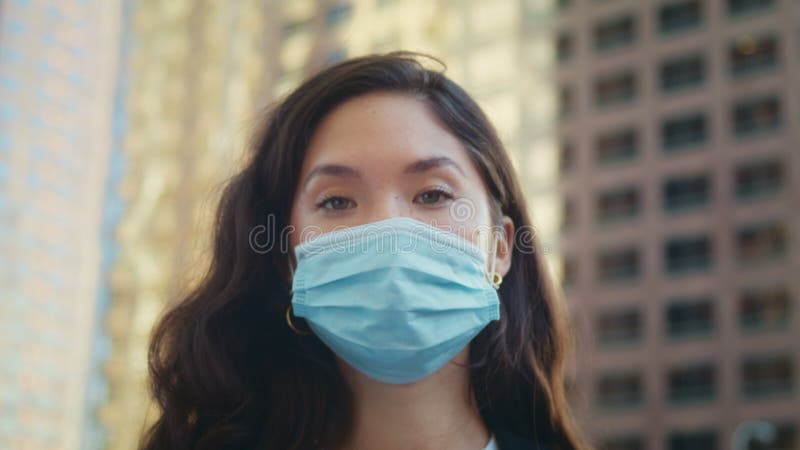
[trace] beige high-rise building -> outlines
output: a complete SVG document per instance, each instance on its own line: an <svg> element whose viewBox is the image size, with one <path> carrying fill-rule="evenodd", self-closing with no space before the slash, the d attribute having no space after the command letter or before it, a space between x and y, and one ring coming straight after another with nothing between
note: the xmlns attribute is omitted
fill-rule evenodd
<svg viewBox="0 0 800 450"><path fill-rule="evenodd" d="M111 350L97 371L99 380L106 385L107 396L99 400L93 413L94 426L86 438L92 448L134 449L147 421L153 421L155 412L151 410L146 381L148 339L155 321L169 301L175 301L205 268L212 213L223 181L235 171L273 81L269 32L277 27L269 2L257 1L138 0L125 2L125 31L121 46L121 79L117 107L121 131L116 155L122 167L119 175L108 188L122 206L107 244L116 256L110 264L104 281L107 290L104 329Z"/></svg>
<svg viewBox="0 0 800 450"><path fill-rule="evenodd" d="M732 448L789 450L800 448L800 304L800 59L800 4L791 0L725 0L613 1L561 0L555 40L559 61L561 191L564 202L561 247L564 258L565 287L580 327L581 353L575 379L575 398L581 421L601 448L609 450L719 450ZM768 422L761 427L774 435L774 444L741 446L756 428L752 421Z"/></svg>
<svg viewBox="0 0 800 450"><path fill-rule="evenodd" d="M116 47L119 40L120 2L112 0L55 1L0 1L0 449L79 449L87 404L87 388L93 348L102 249L99 237L103 219L104 189L112 140L112 100L117 77Z"/></svg>

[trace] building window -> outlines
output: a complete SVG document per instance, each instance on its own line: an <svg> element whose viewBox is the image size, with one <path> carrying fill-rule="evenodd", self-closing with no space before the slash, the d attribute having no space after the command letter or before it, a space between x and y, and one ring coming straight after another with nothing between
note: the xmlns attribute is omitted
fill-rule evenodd
<svg viewBox="0 0 800 450"><path fill-rule="evenodd" d="M563 119L568 117L572 115L574 110L574 97L572 88L569 86L562 86L559 91L559 116Z"/></svg>
<svg viewBox="0 0 800 450"><path fill-rule="evenodd" d="M660 67L660 86L662 91L668 92L701 86L705 80L705 60L701 54L688 55L669 59L663 62Z"/></svg>
<svg viewBox="0 0 800 450"><path fill-rule="evenodd" d="M735 40L729 47L729 60L730 70L733 75L737 77L761 72L775 68L779 62L779 52L778 41L775 36L766 36L754 37L750 35L745 35Z"/></svg>
<svg viewBox="0 0 800 450"><path fill-rule="evenodd" d="M576 221L575 200L572 198L566 198L562 204L561 215L561 219L560 228L562 232L568 231L575 227Z"/></svg>
<svg viewBox="0 0 800 450"><path fill-rule="evenodd" d="M727 0L728 12L730 16L739 16L739 15L755 13L771 9L775 4L775 0Z"/></svg>
<svg viewBox="0 0 800 450"><path fill-rule="evenodd" d="M563 63L571 59L573 55L575 46L574 37L572 33L566 31L562 31L557 37L556 48L556 53L558 61Z"/></svg>
<svg viewBox="0 0 800 450"><path fill-rule="evenodd" d="M720 450L718 443L718 436L717 432L710 430L695 430L693 431L680 431L670 433L667 439L667 446L668 450Z"/></svg>
<svg viewBox="0 0 800 450"><path fill-rule="evenodd" d="M303 18L305 19L290 21L291 20L286 20L283 25L281 32L284 39L288 39L294 36L301 34L305 32L310 29L311 23L311 18Z"/></svg>
<svg viewBox="0 0 800 450"><path fill-rule="evenodd" d="M679 338L710 335L714 329L714 312L712 299L702 297L700 298L675 299L670 302L666 309L666 333L669 338Z"/></svg>
<svg viewBox="0 0 800 450"><path fill-rule="evenodd" d="M780 258L784 255L787 244L787 237L785 228L780 222L770 222L742 227L737 231L737 256L740 263L746 264L759 263Z"/></svg>
<svg viewBox="0 0 800 450"><path fill-rule="evenodd" d="M685 403L706 402L712 400L716 394L716 371L714 366L708 363L702 363L700 364L690 365L671 369L667 374L668 392L668 398L671 403Z"/></svg>
<svg viewBox="0 0 800 450"><path fill-rule="evenodd" d="M682 150L697 146L706 142L708 133L708 128L706 116L701 113L695 113L690 115L666 119L663 123L661 131L662 147L665 151L673 151Z"/></svg>
<svg viewBox="0 0 800 450"><path fill-rule="evenodd" d="M639 139L638 132L633 127L604 133L598 136L595 141L595 151L597 163L603 165L611 164L630 160L636 157L638 153Z"/></svg>
<svg viewBox="0 0 800 450"><path fill-rule="evenodd" d="M711 180L709 174L696 174L692 175L685 175L668 178L662 185L662 203L665 210L673 212L700 208L708 204L711 196Z"/></svg>
<svg viewBox="0 0 800 450"><path fill-rule="evenodd" d="M787 326L791 316L791 301L788 289L784 286L771 286L767 287L753 288L741 292L739 299L739 320L741 328L747 330L769 330L782 329Z"/></svg>
<svg viewBox="0 0 800 450"><path fill-rule="evenodd" d="M596 258L598 277L601 282L610 283L631 280L639 276L639 252L637 248L632 248L613 249L601 251Z"/></svg>
<svg viewBox="0 0 800 450"><path fill-rule="evenodd" d="M672 275L689 273L708 270L712 263L712 243L708 236L702 235L700 236L694 236L675 238L668 240L664 248L664 254L667 272Z"/></svg>
<svg viewBox="0 0 800 450"><path fill-rule="evenodd" d="M578 268L577 261L575 257L564 257L562 260L562 284L564 287L568 287L572 286L576 283L578 274Z"/></svg>
<svg viewBox="0 0 800 450"><path fill-rule="evenodd" d="M642 330L642 318L639 309L630 309L628 310L602 312L597 319L597 325L598 343L604 346L625 344L629 344L637 341L641 338Z"/></svg>
<svg viewBox="0 0 800 450"><path fill-rule="evenodd" d="M576 157L574 148L574 144L570 141L562 140L560 144L559 151L559 172L563 174L567 173L573 169L575 165Z"/></svg>
<svg viewBox="0 0 800 450"><path fill-rule="evenodd" d="M762 355L745 358L741 365L742 394L746 397L755 398L784 394L791 392L793 388L794 367L791 357L787 355Z"/></svg>
<svg viewBox="0 0 800 450"><path fill-rule="evenodd" d="M659 29L662 34L671 34L681 32L698 27L702 22L702 5L700 0L680 0L662 5L659 10L658 21L659 19Z"/></svg>
<svg viewBox="0 0 800 450"><path fill-rule="evenodd" d="M742 199L749 199L761 197L776 193L782 190L784 183L784 170L781 160L767 160L765 161L749 162L738 166L735 170L735 193L737 198Z"/></svg>
<svg viewBox="0 0 800 450"><path fill-rule="evenodd" d="M600 52L631 45L635 38L635 20L632 14L623 16L616 17L597 24L594 27L593 33L595 50Z"/></svg>
<svg viewBox="0 0 800 450"><path fill-rule="evenodd" d="M640 197L639 190L635 187L629 186L622 188L617 188L598 194L595 201L597 214L596 218L597 222L602 224L615 223L631 219L638 215L640 207Z"/></svg>
<svg viewBox="0 0 800 450"><path fill-rule="evenodd" d="M776 96L770 96L765 98L753 99L741 101L734 105L732 116L733 116L734 133L738 137L744 137L756 134L772 131L778 128L781 124L780 111L780 102Z"/></svg>
<svg viewBox="0 0 800 450"><path fill-rule="evenodd" d="M597 399L599 407L606 409L623 409L637 406L641 404L643 399L643 393L642 378L639 373L617 373L615 374L607 374L600 377L596 385L597 391Z"/></svg>
<svg viewBox="0 0 800 450"><path fill-rule="evenodd" d="M601 78L595 81L594 88L594 100L597 107L605 107L628 103L634 100L636 96L636 75L631 71L624 72Z"/></svg>
<svg viewBox="0 0 800 450"><path fill-rule="evenodd" d="M781 423L779 424L773 424L775 427L775 434L774 438L770 444L763 444L751 440L745 450L796 450L798 447L797 426L792 423Z"/></svg>
<svg viewBox="0 0 800 450"><path fill-rule="evenodd" d="M342 23L347 20L351 16L352 12L352 5L345 3L332 5L327 11L326 16L326 25L330 27L336 26Z"/></svg>
<svg viewBox="0 0 800 450"><path fill-rule="evenodd" d="M602 440L599 448L603 450L645 450L644 439L638 435L619 435L617 436L611 436Z"/></svg>
<svg viewBox="0 0 800 450"><path fill-rule="evenodd" d="M335 49L328 52L325 60L327 64L333 64L342 60L346 58L347 54L344 49Z"/></svg>

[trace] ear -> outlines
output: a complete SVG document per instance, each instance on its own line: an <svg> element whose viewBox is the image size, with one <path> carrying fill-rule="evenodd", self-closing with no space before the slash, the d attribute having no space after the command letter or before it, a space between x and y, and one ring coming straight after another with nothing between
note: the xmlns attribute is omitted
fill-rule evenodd
<svg viewBox="0 0 800 450"><path fill-rule="evenodd" d="M504 278L510 269L513 251L515 226L511 218L505 215L502 217L502 231L496 234L497 241L496 258L496 272L497 270Z"/></svg>

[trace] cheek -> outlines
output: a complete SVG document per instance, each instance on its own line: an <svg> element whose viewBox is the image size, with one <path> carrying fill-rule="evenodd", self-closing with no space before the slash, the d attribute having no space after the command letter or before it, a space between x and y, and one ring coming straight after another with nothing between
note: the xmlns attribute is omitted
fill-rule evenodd
<svg viewBox="0 0 800 450"><path fill-rule="evenodd" d="M453 209L450 213L448 219L449 230L470 241L477 246L487 252L490 250L489 237L491 234L491 221L487 205L481 205L473 208L469 216L459 215L457 209L459 205L455 204Z"/></svg>
<svg viewBox="0 0 800 450"><path fill-rule="evenodd" d="M299 237L298 239L299 233L293 230L297 230L297 226L294 226L294 228L290 228L292 231L289 236L289 241L291 248L293 248L299 244Z"/></svg>
<svg viewBox="0 0 800 450"><path fill-rule="evenodd" d="M300 243L303 230L306 229L308 224L306 214L295 207L290 215L289 238L289 242L292 248Z"/></svg>

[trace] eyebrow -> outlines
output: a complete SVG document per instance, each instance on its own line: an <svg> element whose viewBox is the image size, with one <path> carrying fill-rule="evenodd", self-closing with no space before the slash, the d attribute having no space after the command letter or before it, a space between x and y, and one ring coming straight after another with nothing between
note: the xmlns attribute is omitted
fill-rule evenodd
<svg viewBox="0 0 800 450"><path fill-rule="evenodd" d="M460 166L450 158L445 156L439 156L418 160L410 164L404 169L404 173L409 174L421 173L435 168L444 167L453 167L463 175L466 175ZM349 166L337 164L322 164L311 170L304 183L303 189L305 189L314 176L321 175L325 175L354 178L361 178L362 174L356 169Z"/></svg>
<svg viewBox="0 0 800 450"><path fill-rule="evenodd" d="M315 175L327 175L343 177L361 178L361 173L357 170L349 166L334 164L325 164L317 166L311 170L304 183L304 190Z"/></svg>
<svg viewBox="0 0 800 450"><path fill-rule="evenodd" d="M419 173L436 168L443 167L453 167L463 175L466 176L466 175L460 166L450 158L445 156L439 156L416 161L410 164L404 169L404 173Z"/></svg>

